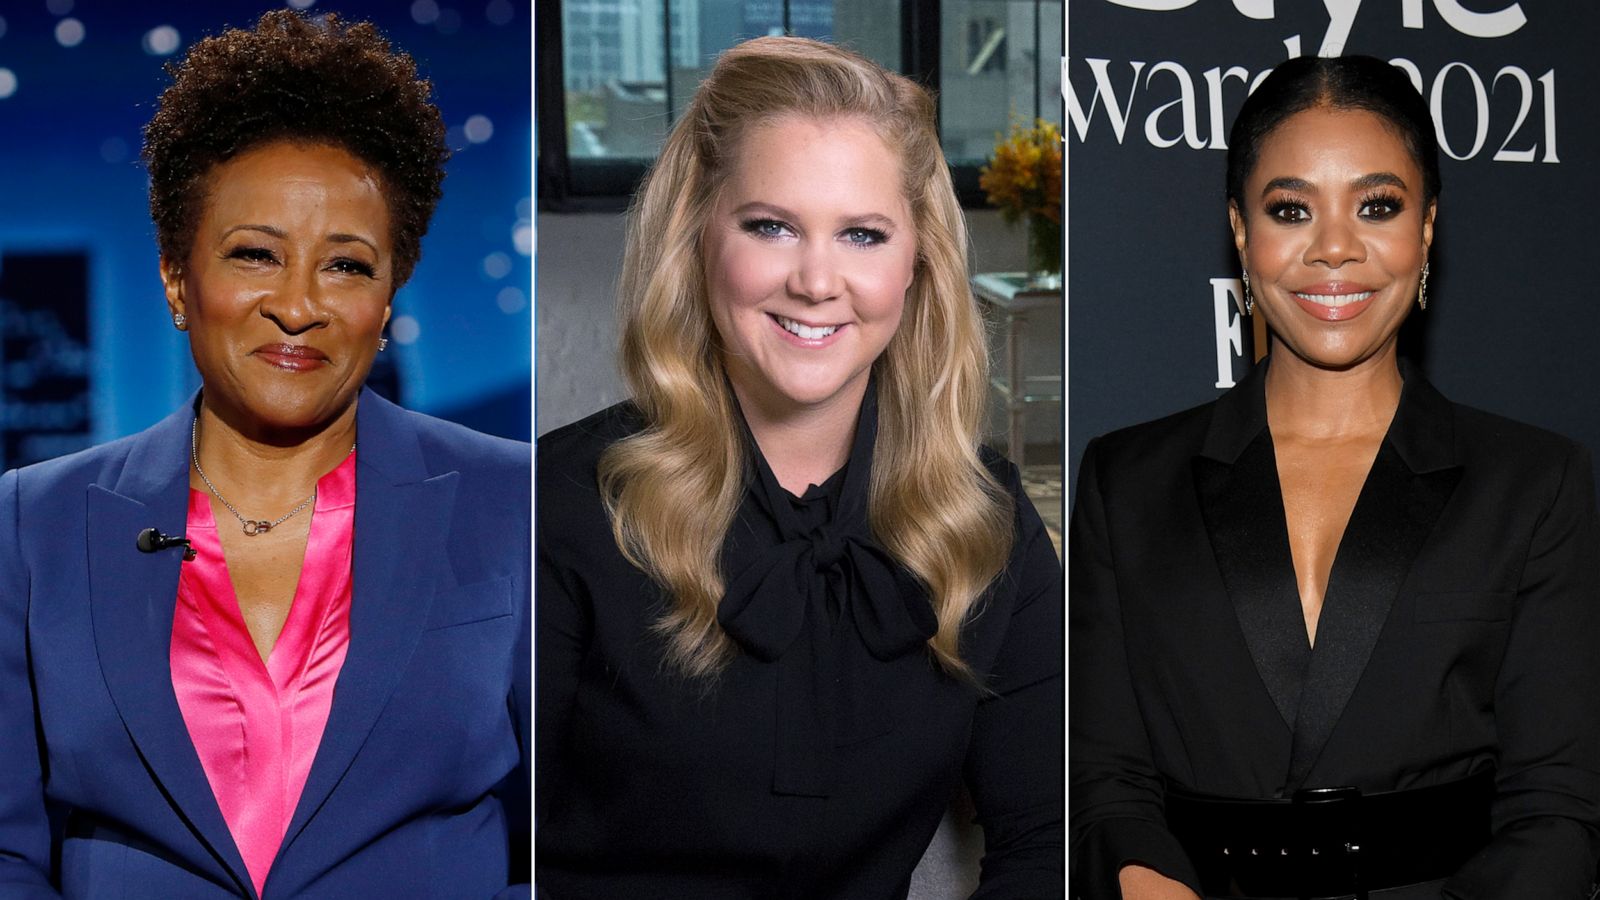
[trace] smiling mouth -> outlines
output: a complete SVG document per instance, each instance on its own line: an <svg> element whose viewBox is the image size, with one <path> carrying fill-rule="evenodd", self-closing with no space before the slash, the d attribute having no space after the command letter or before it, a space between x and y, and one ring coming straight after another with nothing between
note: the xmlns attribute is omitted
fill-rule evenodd
<svg viewBox="0 0 1600 900"><path fill-rule="evenodd" d="M1295 296L1305 301L1328 307L1339 307L1363 301L1373 296L1373 290L1352 293L1336 294L1317 294L1301 292L1295 292Z"/></svg>
<svg viewBox="0 0 1600 900"><path fill-rule="evenodd" d="M249 354L260 360L281 370L301 372L314 370L330 363L326 354L316 348L304 345L278 343L263 345L256 348Z"/></svg>
<svg viewBox="0 0 1600 900"><path fill-rule="evenodd" d="M807 340L818 340L834 334L841 326L837 325L821 326L811 326L777 315L772 316L781 327L800 338Z"/></svg>

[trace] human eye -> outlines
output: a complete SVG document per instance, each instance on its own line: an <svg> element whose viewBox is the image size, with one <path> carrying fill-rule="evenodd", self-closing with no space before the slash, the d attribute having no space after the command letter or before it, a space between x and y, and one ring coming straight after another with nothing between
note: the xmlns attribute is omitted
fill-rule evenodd
<svg viewBox="0 0 1600 900"><path fill-rule="evenodd" d="M225 253L225 258L259 264L264 264L277 262L277 258L273 251L265 247L245 244L233 247Z"/></svg>
<svg viewBox="0 0 1600 900"><path fill-rule="evenodd" d="M373 266L365 262L348 257L339 257L332 260L327 266L329 270L343 274L359 275L368 278L375 278L375 270Z"/></svg>
<svg viewBox="0 0 1600 900"><path fill-rule="evenodd" d="M843 234L844 240L851 245L864 247L882 244L889 240L886 232L879 229L867 227L854 227L846 230Z"/></svg>
<svg viewBox="0 0 1600 900"><path fill-rule="evenodd" d="M1404 208L1403 200L1397 196L1385 193L1373 195L1363 199L1358 212L1362 217L1380 221L1390 219L1399 214Z"/></svg>
<svg viewBox="0 0 1600 900"><path fill-rule="evenodd" d="M741 229L747 233L764 240L774 240L788 236L793 233L791 228L786 224L778 220L769 218L753 218L741 222Z"/></svg>
<svg viewBox="0 0 1600 900"><path fill-rule="evenodd" d="M1266 213L1275 220L1285 224L1294 224L1311 220L1311 215L1307 206L1303 201L1285 198L1273 201L1266 206Z"/></svg>

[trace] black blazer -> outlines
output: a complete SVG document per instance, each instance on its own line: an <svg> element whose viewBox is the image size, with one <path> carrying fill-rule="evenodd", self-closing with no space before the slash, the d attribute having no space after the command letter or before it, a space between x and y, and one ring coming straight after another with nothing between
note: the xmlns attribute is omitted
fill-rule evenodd
<svg viewBox="0 0 1600 900"><path fill-rule="evenodd" d="M1306 640L1266 415L1263 365L1217 402L1095 439L1082 461L1070 531L1069 644L1072 888L1078 897L1117 897L1116 873L1125 862L1140 862L1199 889L1192 865L1163 822L1163 779L1207 794L1269 798L1302 787L1355 785L1365 791L1404 789L1450 781L1492 764L1497 768L1492 841L1446 884L1443 896L1481 898L1583 898L1595 872L1600 816L1600 546L1591 463L1583 448L1554 434L1451 403L1409 368L1397 413L1359 496L1332 568L1314 650Z"/></svg>

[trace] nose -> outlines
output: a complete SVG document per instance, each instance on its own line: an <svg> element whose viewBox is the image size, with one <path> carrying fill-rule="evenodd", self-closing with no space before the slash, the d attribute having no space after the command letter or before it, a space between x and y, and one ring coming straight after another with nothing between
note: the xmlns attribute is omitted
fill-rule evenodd
<svg viewBox="0 0 1600 900"><path fill-rule="evenodd" d="M287 335L297 335L326 324L328 317L324 288L319 281L314 265L286 266L285 277L259 302L260 315L274 322Z"/></svg>
<svg viewBox="0 0 1600 900"><path fill-rule="evenodd" d="M1314 226L1311 243L1307 247L1302 261L1308 265L1321 265L1331 268L1338 268L1346 263L1365 261L1366 248L1353 223L1340 217L1325 218Z"/></svg>
<svg viewBox="0 0 1600 900"><path fill-rule="evenodd" d="M803 241L788 278L786 288L791 295L818 303L837 297L843 292L843 282L837 260L833 258L834 248L824 241Z"/></svg>

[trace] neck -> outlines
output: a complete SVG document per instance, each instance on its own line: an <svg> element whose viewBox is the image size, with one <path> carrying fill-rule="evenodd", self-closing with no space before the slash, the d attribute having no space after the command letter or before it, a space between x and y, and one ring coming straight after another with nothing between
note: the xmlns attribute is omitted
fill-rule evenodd
<svg viewBox="0 0 1600 900"><path fill-rule="evenodd" d="M203 396L197 420L198 463L213 485L235 506L249 516L273 517L289 510L310 495L320 477L338 466L348 456L355 439L355 402L330 421L315 429L292 430L238 427L234 417L213 407ZM197 473L192 473L191 482L204 489Z"/></svg>
<svg viewBox="0 0 1600 900"><path fill-rule="evenodd" d="M1347 369L1336 370L1320 368L1301 360L1274 338L1270 367L1265 378L1268 422L1274 436L1317 440L1345 438L1386 431L1398 405L1403 383L1393 342L1369 359Z"/></svg>
<svg viewBox="0 0 1600 900"><path fill-rule="evenodd" d="M779 484L792 494L801 495L809 485L820 484L845 465L848 459L866 386L864 379L859 388L842 392L825 404L813 407L777 409L778 404L763 403L762 399L734 384L734 391L752 435Z"/></svg>

